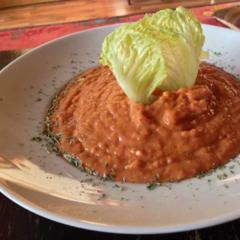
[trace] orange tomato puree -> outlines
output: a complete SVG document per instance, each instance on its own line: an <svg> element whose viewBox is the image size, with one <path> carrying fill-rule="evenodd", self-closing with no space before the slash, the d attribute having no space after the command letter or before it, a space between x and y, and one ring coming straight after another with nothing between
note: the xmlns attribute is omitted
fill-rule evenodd
<svg viewBox="0 0 240 240"><path fill-rule="evenodd" d="M224 164L240 152L240 82L232 75L213 65L202 63L200 66L196 84L190 88L186 88L171 92L170 91L160 92L156 101L149 105L145 105L133 102L123 92L109 68L101 66L91 69L79 75L76 79L69 82L57 97L53 112L49 116L49 126L48 131L58 136L57 147L61 153L67 153L77 158L82 167L89 169L104 177L110 176L117 181L123 181L137 183L176 181L192 177Z"/></svg>

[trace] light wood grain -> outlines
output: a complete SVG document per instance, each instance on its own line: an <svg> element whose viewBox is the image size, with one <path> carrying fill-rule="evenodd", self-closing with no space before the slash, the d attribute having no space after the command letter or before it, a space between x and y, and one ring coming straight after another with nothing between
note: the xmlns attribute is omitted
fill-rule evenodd
<svg viewBox="0 0 240 240"><path fill-rule="evenodd" d="M199 5L209 4L211 0L149 0L149 4L137 4L129 5L127 0L68 0L50 3L46 3L21 7L4 9L0 10L0 30L7 29L44 25L81 21L99 18L106 18L116 16L121 16L156 11L163 8L170 7L175 7L179 5L184 5L189 7ZM222 2L228 0L213 0L216 2Z"/></svg>
<svg viewBox="0 0 240 240"><path fill-rule="evenodd" d="M128 4L126 0L84 0L77 1L62 1L54 3L48 3L15 8L4 9L0 10L0 29L5 29L21 27L25 27L60 23L73 22L97 18L102 18L116 16L120 16L139 12L141 8L137 7L132 9Z"/></svg>
<svg viewBox="0 0 240 240"><path fill-rule="evenodd" d="M0 8L3 8L16 6L20 6L32 4L37 4L41 3L50 2L63 1L61 0L0 0Z"/></svg>

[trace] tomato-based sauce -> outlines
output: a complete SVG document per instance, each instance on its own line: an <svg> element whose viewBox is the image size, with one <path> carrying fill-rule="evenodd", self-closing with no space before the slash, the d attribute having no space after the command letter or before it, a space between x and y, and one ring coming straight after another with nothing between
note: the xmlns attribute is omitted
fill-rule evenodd
<svg viewBox="0 0 240 240"><path fill-rule="evenodd" d="M110 176L117 181L135 182L139 183L154 182L176 181L192 177L226 163L240 152L240 82L232 75L212 65L201 63L196 84L190 88L186 88L171 92L167 91L160 93L155 102L149 105L145 105L133 102L123 92L112 73L107 67L99 66L84 73L67 84L59 94L48 116L48 132L57 136L56 146L61 153L67 153L78 159L82 166L95 172L101 176Z"/></svg>

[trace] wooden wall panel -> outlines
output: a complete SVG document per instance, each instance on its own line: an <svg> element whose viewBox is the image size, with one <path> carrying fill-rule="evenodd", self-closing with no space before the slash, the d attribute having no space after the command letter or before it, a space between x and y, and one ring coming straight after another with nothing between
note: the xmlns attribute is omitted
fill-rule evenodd
<svg viewBox="0 0 240 240"><path fill-rule="evenodd" d="M0 8L12 7L19 6L27 5L32 4L43 3L48 2L52 2L63 1L61 0L0 0Z"/></svg>

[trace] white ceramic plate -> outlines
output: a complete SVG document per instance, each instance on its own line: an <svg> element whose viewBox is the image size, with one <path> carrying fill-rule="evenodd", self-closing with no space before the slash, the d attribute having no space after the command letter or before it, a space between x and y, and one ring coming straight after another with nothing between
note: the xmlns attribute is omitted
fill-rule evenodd
<svg viewBox="0 0 240 240"><path fill-rule="evenodd" d="M98 64L98 58L103 38L117 26L109 26L74 34L49 43L36 49L21 57L2 70L0 76L0 191L15 202L25 208L44 217L69 225L94 230L119 233L136 233L140 234L173 232L205 227L231 220L240 217L240 183L240 167L238 158L231 162L224 168L218 170L200 179L196 178L179 183L163 185L152 191L140 184L119 184L120 188L111 182L103 182L76 169L53 153L47 153L43 143L32 141L32 137L38 136L42 130L43 121L50 98L64 83L83 70ZM218 65L235 74L240 74L240 33L226 29L210 26L204 26L206 41L204 49L210 51L209 61Z"/></svg>

